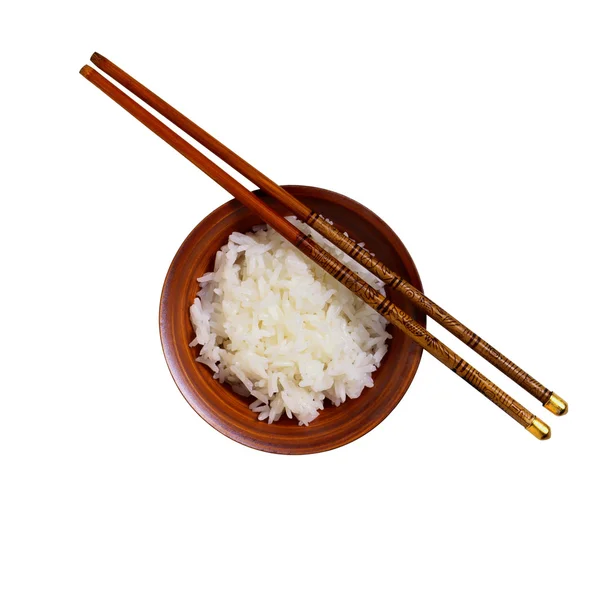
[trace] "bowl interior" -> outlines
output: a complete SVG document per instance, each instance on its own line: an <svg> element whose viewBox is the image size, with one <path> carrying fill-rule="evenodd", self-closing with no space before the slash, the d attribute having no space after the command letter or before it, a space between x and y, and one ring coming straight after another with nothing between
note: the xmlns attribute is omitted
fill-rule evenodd
<svg viewBox="0 0 600 600"><path fill-rule="evenodd" d="M257 415L248 409L249 400L233 392L229 386L218 383L207 367L195 361L199 349L188 347L194 335L188 311L199 288L196 279L213 268L216 253L233 231L246 232L261 221L239 202L232 200L218 208L194 228L176 254L165 279L160 307L160 331L164 354L174 380L184 397L200 416L219 431L240 443L260 450L284 454L305 454L333 449L356 439L371 430L389 414L402 398L412 381L421 357L421 348L390 324L388 328L393 337L388 343L388 352L374 376L375 387L365 390L359 399L349 399L337 409L326 402L326 407L309 426L302 426L284 416L277 422L270 425L257 419ZM302 186L283 186L293 195L313 209L333 220L336 226L356 240L361 241L381 260L417 288L422 289L421 282L414 264L404 245L389 227L371 211L345 196L318 188ZM425 325L425 316L397 292L391 291L390 298L420 323ZM290 213L260 192L254 192L281 214Z"/></svg>

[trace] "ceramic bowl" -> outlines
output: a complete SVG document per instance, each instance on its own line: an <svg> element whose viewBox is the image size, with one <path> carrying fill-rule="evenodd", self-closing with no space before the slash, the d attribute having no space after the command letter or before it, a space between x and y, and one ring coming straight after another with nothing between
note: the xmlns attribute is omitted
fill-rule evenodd
<svg viewBox="0 0 600 600"><path fill-rule="evenodd" d="M264 451L282 454L306 454L330 450L351 442L370 431L385 419L398 404L408 389L418 368L422 352L419 346L391 325L387 328L393 335L381 366L374 374L374 387L366 389L358 399L349 399L337 409L328 403L319 416L308 426L302 426L284 416L272 425L260 420L248 407L251 400L234 393L230 387L215 380L209 368L195 361L199 349L188 347L194 336L189 316L189 308L198 290L197 278L213 268L215 254L233 231L246 232L261 221L238 201L232 200L219 207L194 228L178 250L167 273L160 302L160 333L165 358L176 385L192 408L209 424L228 437L244 445ZM289 192L311 208L332 220L338 228L349 233L353 239L365 242L367 248L386 264L416 287L423 289L414 263L404 245L390 227L366 207L340 194L315 187L299 186L284 186ZM390 298L424 326L426 317L397 292L393 291ZM254 192L284 216L290 213L260 192Z"/></svg>

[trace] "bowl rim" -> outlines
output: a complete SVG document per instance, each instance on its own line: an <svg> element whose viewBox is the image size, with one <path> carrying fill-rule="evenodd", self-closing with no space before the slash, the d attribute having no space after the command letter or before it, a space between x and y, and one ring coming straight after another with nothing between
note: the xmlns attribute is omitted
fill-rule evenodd
<svg viewBox="0 0 600 600"><path fill-rule="evenodd" d="M175 268L179 263L180 255L205 221L214 220L218 213L227 211L234 203L238 208L241 204L233 198L213 210L194 226L179 247L168 268L162 287L159 306L159 330L163 354L172 378L180 392L195 413L216 430L233 440L245 446L265 452L280 454L310 454L324 452L349 444L370 432L388 417L398 405L408 390L413 381L421 361L422 348L413 342L412 362L409 371L388 410L377 418L370 421L366 428L315 448L296 448L288 450L243 436L225 426L215 413L206 405L195 401L202 397L192 385L180 363L175 359L176 351L175 335L169 328L168 310L169 286ZM353 206L369 224L376 228L383 228L390 236L394 243L399 245L402 251L404 265L409 273L409 279L414 286L423 291L422 282L413 259L403 242L385 221L364 205L337 192L318 187L302 185L282 185L290 194L311 194L344 207ZM426 315L420 310L417 319L423 326L426 322ZM252 190L260 196L267 196L260 190Z"/></svg>

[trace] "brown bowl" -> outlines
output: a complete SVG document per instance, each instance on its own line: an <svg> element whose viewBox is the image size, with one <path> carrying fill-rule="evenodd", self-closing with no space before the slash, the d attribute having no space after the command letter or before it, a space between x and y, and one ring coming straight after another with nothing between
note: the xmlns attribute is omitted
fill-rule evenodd
<svg viewBox="0 0 600 600"><path fill-rule="evenodd" d="M199 349L188 347L194 335L188 311L199 288L196 279L213 268L216 253L233 231L246 232L261 221L238 201L232 200L215 210L194 228L175 255L165 280L160 305L160 332L164 354L173 379L186 400L201 417L216 429L237 442L256 449L281 454L309 454L333 449L355 440L372 429L388 416L402 398L411 383L420 362L421 347L390 325L393 337L388 343L388 352L374 376L374 387L366 390L358 399L349 399L338 408L328 405L309 426L301 426L284 415L279 421L269 425L248 408L249 401L214 379L209 368L195 361ZM311 208L333 220L336 225L355 239L361 241L386 264L420 290L422 286L417 270L408 252L398 237L380 218L361 204L334 192L308 186L284 186L289 192ZM393 291L390 296L402 309L424 325L426 317L397 292ZM257 190L257 195L282 214L290 213Z"/></svg>

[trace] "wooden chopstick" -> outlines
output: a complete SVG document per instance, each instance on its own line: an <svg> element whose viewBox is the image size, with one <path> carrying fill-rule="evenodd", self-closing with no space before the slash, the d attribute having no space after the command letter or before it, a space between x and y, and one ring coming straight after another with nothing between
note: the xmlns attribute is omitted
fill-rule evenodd
<svg viewBox="0 0 600 600"><path fill-rule="evenodd" d="M87 64L79 71L82 75L226 190L253 211L308 257L373 308L428 352L466 381L503 410L538 439L549 439L551 434L549 427L433 336L422 326L392 302L369 285L284 218L274 211L236 180L120 89Z"/></svg>
<svg viewBox="0 0 600 600"><path fill-rule="evenodd" d="M420 309L540 401L549 410L557 415L567 414L568 409L566 402L559 396L548 389L435 303L407 281L376 258L366 249L331 225L323 216L316 213L247 162L112 62L95 52L90 59L92 63L205 147L261 189L282 203L297 216L378 277L387 285L398 290Z"/></svg>

